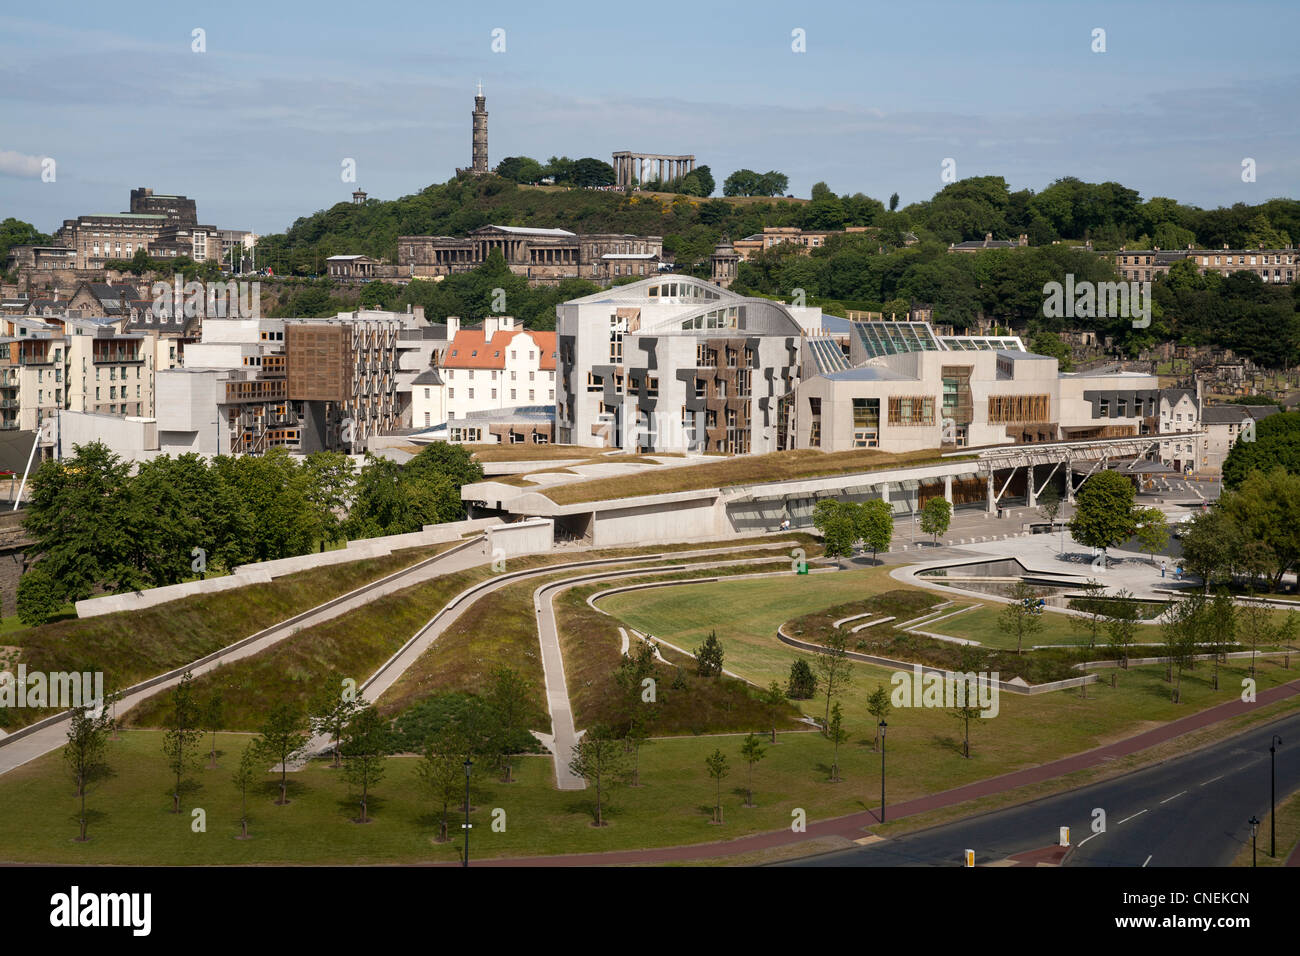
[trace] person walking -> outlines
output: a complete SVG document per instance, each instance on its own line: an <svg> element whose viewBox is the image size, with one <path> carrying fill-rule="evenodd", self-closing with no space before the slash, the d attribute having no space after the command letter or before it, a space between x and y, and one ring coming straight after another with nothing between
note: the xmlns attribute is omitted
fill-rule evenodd
<svg viewBox="0 0 1300 956"><path fill-rule="evenodd" d="M1160 566L1161 572L1161 579L1165 578L1167 566L1165 561L1163 559Z"/></svg>

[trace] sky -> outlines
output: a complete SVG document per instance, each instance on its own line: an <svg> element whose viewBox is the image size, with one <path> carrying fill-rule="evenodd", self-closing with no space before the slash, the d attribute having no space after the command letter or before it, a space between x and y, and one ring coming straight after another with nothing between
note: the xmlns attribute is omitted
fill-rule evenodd
<svg viewBox="0 0 1300 956"><path fill-rule="evenodd" d="M488 99L490 163L511 155L601 157L620 150L693 155L721 181L738 167L785 172L796 196L823 180L835 191L919 202L941 189L945 159L959 177L1001 174L1012 187L1040 190L1062 176L1119 181L1148 197L1159 195L1206 207L1300 195L1300 137L1294 101L1300 70L1294 55L1300 3L1215 0L863 2L697 0L693 3L477 2L234 0L193 8L141 0L124 5L71 1L0 11L0 219L15 216L51 233L66 217L127 210L133 186L194 197L202 224L272 233L363 188L373 198L392 199L447 180L470 161L470 113L479 80ZM355 160L356 183L343 181L344 160ZM1242 181L1245 159L1254 159L1255 182ZM54 160L52 182L41 172L46 158Z"/></svg>

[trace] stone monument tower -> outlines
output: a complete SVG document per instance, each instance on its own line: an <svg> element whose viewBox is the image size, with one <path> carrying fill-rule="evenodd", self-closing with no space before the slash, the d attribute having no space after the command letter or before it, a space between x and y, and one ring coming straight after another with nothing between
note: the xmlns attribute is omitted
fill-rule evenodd
<svg viewBox="0 0 1300 956"><path fill-rule="evenodd" d="M481 80L478 85L478 91L475 97L475 106L472 116L472 173L476 175L483 175L489 172L488 159L488 114L485 108L485 97L482 92L482 85Z"/></svg>

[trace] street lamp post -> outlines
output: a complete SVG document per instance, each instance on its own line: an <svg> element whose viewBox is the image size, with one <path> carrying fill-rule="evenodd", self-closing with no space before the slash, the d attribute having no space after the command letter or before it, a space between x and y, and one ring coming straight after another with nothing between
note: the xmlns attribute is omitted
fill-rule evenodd
<svg viewBox="0 0 1300 956"><path fill-rule="evenodd" d="M467 755L463 765L466 779L465 798L465 822L463 826L465 837L463 860L463 866L467 867L469 860L469 833L471 826L469 821L470 803L470 779L473 764Z"/></svg>
<svg viewBox="0 0 1300 956"><path fill-rule="evenodd" d="M1258 829L1260 822L1253 814L1248 822L1251 828L1252 842L1252 867L1257 867L1256 842L1256 838Z"/></svg>
<svg viewBox="0 0 1300 956"><path fill-rule="evenodd" d="M1275 795L1275 756L1277 747L1283 743L1279 735L1273 734L1269 746L1270 760L1270 831L1270 857L1276 857L1276 818Z"/></svg>
<svg viewBox="0 0 1300 956"><path fill-rule="evenodd" d="M885 771L886 739L887 723L882 719L879 723L879 727L881 742L881 805L880 818L882 824L885 820Z"/></svg>

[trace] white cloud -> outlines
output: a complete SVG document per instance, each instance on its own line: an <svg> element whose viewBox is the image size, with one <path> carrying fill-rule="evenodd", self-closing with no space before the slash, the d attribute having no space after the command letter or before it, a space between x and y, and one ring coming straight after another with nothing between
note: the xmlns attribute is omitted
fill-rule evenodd
<svg viewBox="0 0 1300 956"><path fill-rule="evenodd" d="M6 175L24 178L36 178L40 176L42 167L42 157L27 155L10 150L0 150L0 175Z"/></svg>

